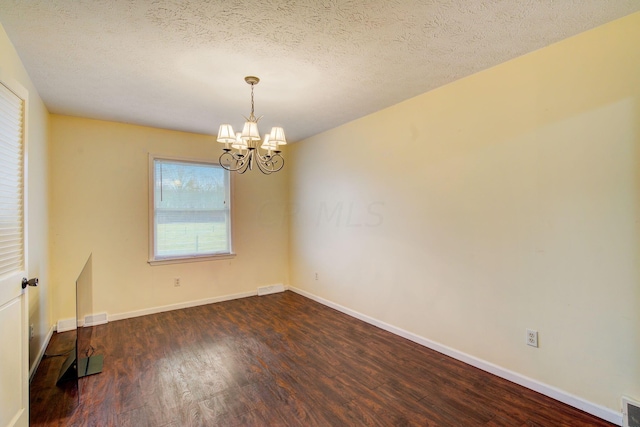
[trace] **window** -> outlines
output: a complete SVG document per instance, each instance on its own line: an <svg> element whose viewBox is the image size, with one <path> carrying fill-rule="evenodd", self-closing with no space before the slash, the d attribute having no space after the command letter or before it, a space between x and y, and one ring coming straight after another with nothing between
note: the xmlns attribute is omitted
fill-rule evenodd
<svg viewBox="0 0 640 427"><path fill-rule="evenodd" d="M150 263L189 261L208 259L212 257L232 254L231 237L230 193L230 173L217 164L195 161L150 157L151 176L150 195Z"/></svg>

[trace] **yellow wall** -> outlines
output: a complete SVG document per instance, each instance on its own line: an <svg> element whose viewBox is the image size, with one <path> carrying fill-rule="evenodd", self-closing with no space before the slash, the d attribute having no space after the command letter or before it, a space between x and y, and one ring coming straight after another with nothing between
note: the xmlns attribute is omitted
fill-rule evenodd
<svg viewBox="0 0 640 427"><path fill-rule="evenodd" d="M286 171L266 177L257 171L234 177L234 251L238 254L234 259L152 266L148 265L148 153L216 161L222 149L213 137L110 122L51 115L51 232L52 280L56 289L54 303L56 319L75 318L75 282L88 257L92 254L94 312L113 315L247 292L255 292L257 287L288 282L287 229L282 210L286 202ZM181 287L173 287L174 277L181 277Z"/></svg>
<svg viewBox="0 0 640 427"><path fill-rule="evenodd" d="M35 338L30 341L30 365L32 365L39 351L44 344L52 323L51 313L48 248L48 184L47 180L48 170L48 113L12 44L0 24L0 75L16 82L28 91L29 96L26 113L27 159L27 223L28 240L27 245L28 269L29 277L38 277L40 281L38 288L29 288L29 321L34 327Z"/></svg>
<svg viewBox="0 0 640 427"><path fill-rule="evenodd" d="M418 335L564 391L619 413L622 394L640 398L640 119L640 14L635 14L461 80L291 146L289 168L292 219L290 227L290 271L291 285ZM539 349L525 345L525 328L539 330Z"/></svg>

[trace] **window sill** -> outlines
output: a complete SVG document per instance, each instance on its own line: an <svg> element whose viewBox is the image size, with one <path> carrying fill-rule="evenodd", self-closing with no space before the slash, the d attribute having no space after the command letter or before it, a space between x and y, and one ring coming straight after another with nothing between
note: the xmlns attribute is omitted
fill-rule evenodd
<svg viewBox="0 0 640 427"><path fill-rule="evenodd" d="M151 266L160 265L170 264L187 263L195 262L212 261L220 260L231 259L235 258L236 254L231 252L230 254L226 254L203 256L195 257L173 258L160 259L150 260L148 262Z"/></svg>

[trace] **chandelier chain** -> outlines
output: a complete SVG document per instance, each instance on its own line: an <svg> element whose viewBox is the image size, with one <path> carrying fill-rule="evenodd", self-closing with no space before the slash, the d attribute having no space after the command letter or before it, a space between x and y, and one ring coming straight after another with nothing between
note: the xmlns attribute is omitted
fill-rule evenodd
<svg viewBox="0 0 640 427"><path fill-rule="evenodd" d="M256 117L254 115L254 83L251 83L251 112L250 117L252 118Z"/></svg>

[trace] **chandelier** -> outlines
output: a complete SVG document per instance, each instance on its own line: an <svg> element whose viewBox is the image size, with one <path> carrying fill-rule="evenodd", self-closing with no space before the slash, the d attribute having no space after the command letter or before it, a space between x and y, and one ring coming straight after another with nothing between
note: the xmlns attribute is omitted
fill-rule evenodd
<svg viewBox="0 0 640 427"><path fill-rule="evenodd" d="M251 112L244 125L242 132L235 133L231 124L221 124L218 132L217 141L224 144L223 152L219 159L219 163L224 169L242 174L256 166L263 174L269 174L280 171L284 165L284 159L280 154L279 146L286 144L285 134L282 127L273 127L270 133L266 134L262 142L258 129L258 122L263 116L256 118L254 114L254 86L259 83L259 77L247 76L244 81L251 86Z"/></svg>

